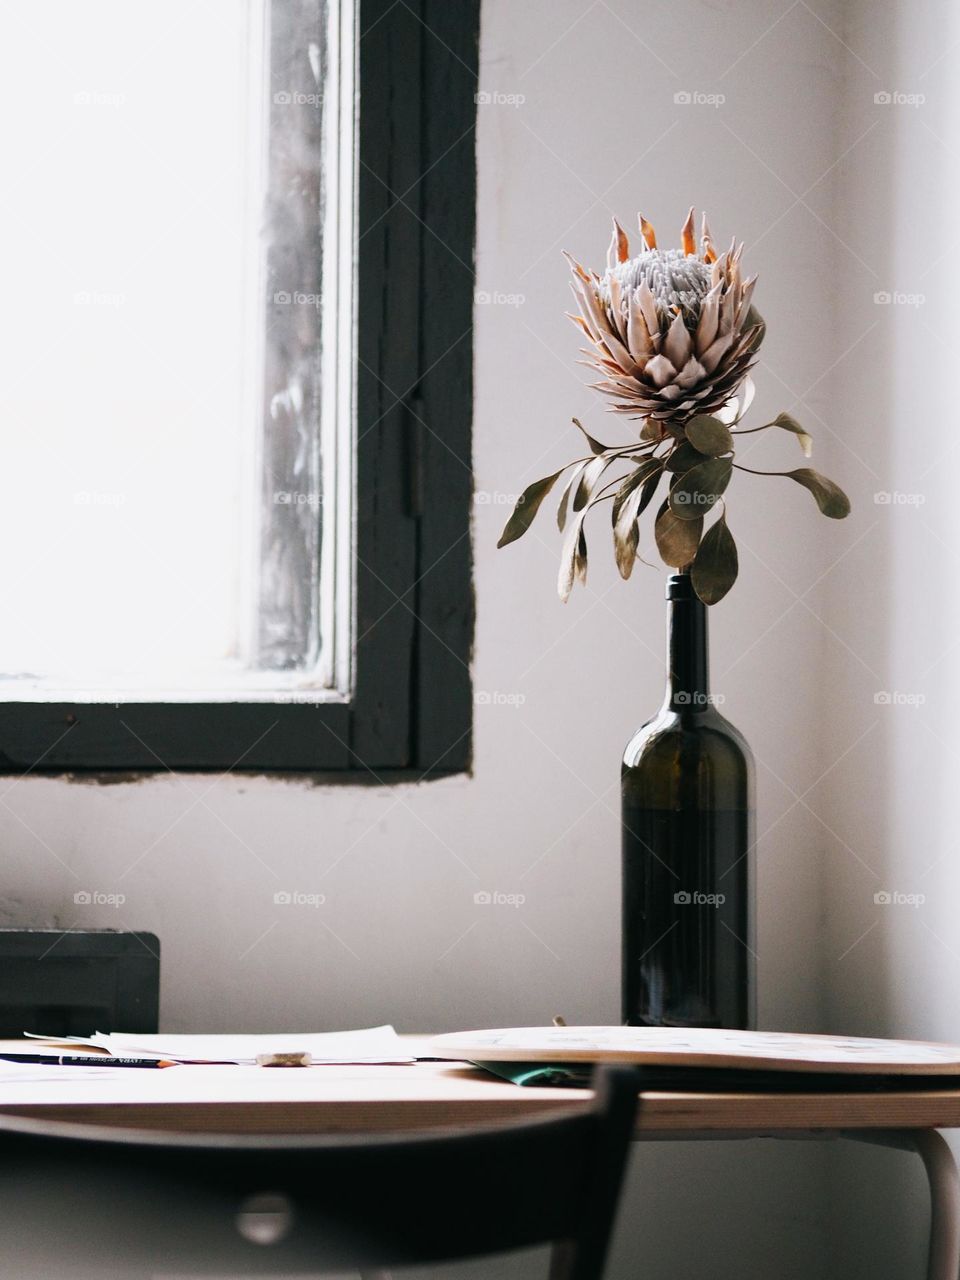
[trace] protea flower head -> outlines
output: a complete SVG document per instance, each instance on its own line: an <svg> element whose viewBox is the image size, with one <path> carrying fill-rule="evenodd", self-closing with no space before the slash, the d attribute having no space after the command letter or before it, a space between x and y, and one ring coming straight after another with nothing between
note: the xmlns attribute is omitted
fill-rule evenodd
<svg viewBox="0 0 960 1280"><path fill-rule="evenodd" d="M682 230L680 249L659 250L651 224L640 216L643 251L631 259L627 236L616 221L604 275L591 274L571 259L580 314L572 317L589 340L588 363L604 375L596 388L613 399L612 411L644 420L639 439L617 444L604 444L573 418L590 451L525 487L499 539L501 548L519 539L530 527L546 496L564 476L556 523L565 536L557 587L565 602L576 580L587 581L586 517L596 506L610 502L615 559L622 577L629 578L640 555L640 518L660 493L653 533L663 563L688 575L700 601L711 606L723 598L738 578L738 553L727 519L727 492L735 472L784 477L809 490L823 515L842 520L850 511L849 499L835 483L808 466L780 471L760 471L736 461L742 437L775 428L793 435L807 458L813 441L802 425L786 411L754 428L741 425L754 397L748 373L766 326L751 304L756 278L741 279L741 243L718 257L704 217L698 254L694 238L694 210L690 210Z"/></svg>
<svg viewBox="0 0 960 1280"><path fill-rule="evenodd" d="M612 411L648 420L647 434L681 434L684 423L694 416L715 413L729 403L751 367L753 355L763 337L763 322L750 305L757 276L742 280L740 262L743 246L734 240L728 250L718 257L704 214L698 253L694 235L694 211L691 207L682 230L680 249L658 249L655 231L641 214L639 221L643 250L631 259L627 235L616 220L604 275L589 272L567 255L573 269L573 288L581 314L570 316L588 338L587 363L605 376L594 387L614 400Z"/></svg>

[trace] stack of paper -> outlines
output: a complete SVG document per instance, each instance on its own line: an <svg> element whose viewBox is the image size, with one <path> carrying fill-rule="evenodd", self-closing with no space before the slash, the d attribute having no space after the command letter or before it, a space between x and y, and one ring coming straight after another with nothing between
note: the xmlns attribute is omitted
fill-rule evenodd
<svg viewBox="0 0 960 1280"><path fill-rule="evenodd" d="M32 1039L80 1047L104 1049L114 1056L173 1060L177 1062L255 1064L259 1055L272 1054L309 1053L314 1065L333 1064L405 1064L415 1061L391 1025L386 1025L368 1029L330 1033L279 1033L234 1035L97 1033L89 1037L46 1038L33 1036Z"/></svg>

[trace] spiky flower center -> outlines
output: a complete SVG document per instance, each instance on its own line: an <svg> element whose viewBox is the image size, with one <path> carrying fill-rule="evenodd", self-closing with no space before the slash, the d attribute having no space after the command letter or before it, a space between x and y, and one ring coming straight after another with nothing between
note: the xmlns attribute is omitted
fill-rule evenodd
<svg viewBox="0 0 960 1280"><path fill-rule="evenodd" d="M610 277L615 277L620 285L625 306L642 281L646 283L652 292L660 319L672 320L679 307L687 320L697 320L702 299L710 289L711 273L710 265L698 257L686 254L680 249L652 249L617 265L605 273L600 282L600 292L605 304L610 304Z"/></svg>

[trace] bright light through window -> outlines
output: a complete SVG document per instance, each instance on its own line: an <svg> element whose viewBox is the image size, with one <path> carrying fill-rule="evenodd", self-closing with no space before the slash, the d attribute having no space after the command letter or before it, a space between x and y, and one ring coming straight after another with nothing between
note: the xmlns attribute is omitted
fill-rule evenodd
<svg viewBox="0 0 960 1280"><path fill-rule="evenodd" d="M269 4L269 0L177 0L149 7L125 0L49 0L41 7L10 3L0 10L0 104L8 122L0 205L0 545L5 549L0 671L6 696L95 698L328 697L346 693L349 683L353 171L352 18L345 6Z"/></svg>

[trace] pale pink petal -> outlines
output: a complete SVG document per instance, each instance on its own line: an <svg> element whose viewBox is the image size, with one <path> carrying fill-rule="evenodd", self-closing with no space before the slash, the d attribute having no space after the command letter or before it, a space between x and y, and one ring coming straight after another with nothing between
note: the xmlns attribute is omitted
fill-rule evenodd
<svg viewBox="0 0 960 1280"><path fill-rule="evenodd" d="M674 365L662 354L657 354L647 364L645 370L646 380L652 382L655 387L662 388L676 377L677 371Z"/></svg>
<svg viewBox="0 0 960 1280"><path fill-rule="evenodd" d="M683 251L686 256L691 256L695 255L696 251L694 229L694 208L691 206L681 232L681 246Z"/></svg>
<svg viewBox="0 0 960 1280"><path fill-rule="evenodd" d="M719 336L711 346L699 357L701 363L709 374L713 373L729 349L733 340L733 333Z"/></svg>
<svg viewBox="0 0 960 1280"><path fill-rule="evenodd" d="M722 286L719 282L707 293L702 302L695 341L696 350L698 354L706 350L716 338L719 322L719 305Z"/></svg>
<svg viewBox="0 0 960 1280"><path fill-rule="evenodd" d="M632 355L638 360L649 356L654 353L653 345L635 292L630 302L627 329L627 343Z"/></svg>
<svg viewBox="0 0 960 1280"><path fill-rule="evenodd" d="M663 346L663 353L677 369L683 368L693 351L693 345L691 336L683 320L682 315L678 313L675 317L666 335Z"/></svg>
<svg viewBox="0 0 960 1280"><path fill-rule="evenodd" d="M659 331L660 327L658 315L653 294L646 281L642 281L635 292L635 298L639 304L651 340Z"/></svg>
<svg viewBox="0 0 960 1280"><path fill-rule="evenodd" d="M703 366L695 357L691 357L679 372L676 380L678 385L685 389L689 389L697 385L706 375L706 371Z"/></svg>

